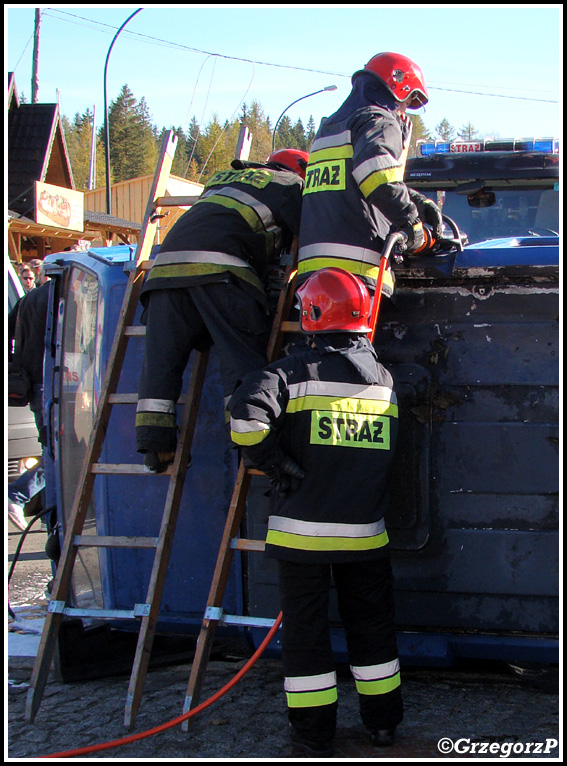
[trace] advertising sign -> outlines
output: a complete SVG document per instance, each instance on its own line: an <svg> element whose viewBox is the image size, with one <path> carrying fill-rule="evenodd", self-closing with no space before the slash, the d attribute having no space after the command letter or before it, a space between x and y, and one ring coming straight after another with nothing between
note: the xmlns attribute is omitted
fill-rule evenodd
<svg viewBox="0 0 567 766"><path fill-rule="evenodd" d="M83 232L84 227L84 193L36 181L36 192L35 219L37 223Z"/></svg>

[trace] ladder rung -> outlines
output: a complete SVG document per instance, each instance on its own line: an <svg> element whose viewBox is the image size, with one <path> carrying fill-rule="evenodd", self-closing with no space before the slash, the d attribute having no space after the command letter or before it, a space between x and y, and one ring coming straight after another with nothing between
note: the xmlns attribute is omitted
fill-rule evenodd
<svg viewBox="0 0 567 766"><path fill-rule="evenodd" d="M299 333L300 329L299 322L287 321L282 321L281 326L281 332Z"/></svg>
<svg viewBox="0 0 567 766"><path fill-rule="evenodd" d="M157 547L158 541L158 537L142 537L136 536L132 537L118 536L75 535L73 542L74 546L91 547L106 547L129 548L153 548Z"/></svg>
<svg viewBox="0 0 567 766"><path fill-rule="evenodd" d="M168 476L172 474L173 470L171 465L167 467L164 471L158 474L149 472L145 470L145 466L140 464L112 464L96 463L91 466L91 473L99 475L119 475Z"/></svg>
<svg viewBox="0 0 567 766"><path fill-rule="evenodd" d="M193 205L199 199L199 195L192 195L190 196L165 196L156 198L154 202L155 207L177 207L175 206L185 207Z"/></svg>
<svg viewBox="0 0 567 766"><path fill-rule="evenodd" d="M135 619L143 617L149 613L150 604L136 604L132 610L106 609L91 609L71 607L67 607L63 601L50 601L46 610L51 613L62 614L68 616L107 619Z"/></svg>
<svg viewBox="0 0 567 766"><path fill-rule="evenodd" d="M230 544L232 549L239 550L252 551L263 552L265 549L265 541L248 539L237 538L233 538Z"/></svg>
<svg viewBox="0 0 567 766"><path fill-rule="evenodd" d="M269 618L260 618L243 615L232 615L226 614L222 608L218 607L206 607L204 618L208 620L215 620L227 625L234 625L256 627L270 628L274 625L275 619Z"/></svg>

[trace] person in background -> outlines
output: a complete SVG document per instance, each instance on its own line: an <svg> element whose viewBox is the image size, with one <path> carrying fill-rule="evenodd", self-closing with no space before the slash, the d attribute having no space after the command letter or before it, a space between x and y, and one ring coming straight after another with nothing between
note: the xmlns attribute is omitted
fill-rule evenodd
<svg viewBox="0 0 567 766"><path fill-rule="evenodd" d="M232 440L240 447L245 466L264 472L272 485L265 554L277 560L282 624L282 653L291 740L295 748L315 757L330 757L336 726L338 693L328 614L331 576L336 584L340 616L345 630L349 660L359 696L360 714L373 746L389 746L404 715L394 617L393 580L384 516L389 502L389 476L398 432L398 408L392 377L382 365L368 339L371 298L363 282L348 271L332 267L318 270L296 291L300 304L300 328L311 344L245 377L229 401Z"/></svg>
<svg viewBox="0 0 567 766"><path fill-rule="evenodd" d="M24 266L21 270L19 276L23 287L26 293L30 292L35 286L36 277L33 269L28 266Z"/></svg>
<svg viewBox="0 0 567 766"><path fill-rule="evenodd" d="M40 443L45 447L46 437L43 419L43 365L48 303L50 285L47 280L39 287L35 288L20 298L8 316L8 349L10 354L16 333L16 323L20 325L21 343L20 353L21 357L20 365L30 381L31 391L30 408L34 414ZM24 506L45 487L45 476L42 457L35 466L8 485L8 517L18 529L24 530L27 525L24 513Z"/></svg>
<svg viewBox="0 0 567 766"><path fill-rule="evenodd" d="M45 283L48 278L45 274L43 267L43 262L40 258L35 258L30 261L28 265L33 269L35 276L35 286L38 287Z"/></svg>
<svg viewBox="0 0 567 766"><path fill-rule="evenodd" d="M141 293L142 323L146 325L145 357L139 383L136 422L136 449L143 454L146 471L162 473L173 460L177 443L176 404L181 392L183 374L192 350L207 350L213 342L220 358L221 376L226 402L245 373L264 366L271 323L271 314L265 289L270 267L279 264L280 255L290 250L299 231L303 182L308 154L293 148L275 151L263 165L234 159L231 169L218 172L210 179L198 201L177 220L160 247Z"/></svg>

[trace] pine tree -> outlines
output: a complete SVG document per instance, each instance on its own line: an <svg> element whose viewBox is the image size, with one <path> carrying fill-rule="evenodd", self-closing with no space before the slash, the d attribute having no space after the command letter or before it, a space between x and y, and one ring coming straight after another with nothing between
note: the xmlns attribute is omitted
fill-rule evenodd
<svg viewBox="0 0 567 766"><path fill-rule="evenodd" d="M316 127L314 119L312 115L311 115L308 121L306 130L306 134L307 150L310 150L311 144L312 144L316 134Z"/></svg>
<svg viewBox="0 0 567 766"><path fill-rule="evenodd" d="M471 141L475 140L478 136L478 131L474 127L471 122L464 125L459 132L458 130L458 135L462 140L467 141Z"/></svg>
<svg viewBox="0 0 567 766"><path fill-rule="evenodd" d="M449 122L445 117L435 128L436 133L440 140L447 141L453 141L455 134L455 129Z"/></svg>
<svg viewBox="0 0 567 766"><path fill-rule="evenodd" d="M94 114L88 108L83 115L76 114L72 124L65 115L61 118L73 174L76 189L82 191L88 191L91 159L91 147L93 135L93 122ZM99 138L95 138L95 149L94 188L105 184L105 175L104 146Z"/></svg>
<svg viewBox="0 0 567 766"><path fill-rule="evenodd" d="M250 156L250 161L263 163L271 153L272 149L272 134L269 119L265 117L264 110L258 102L254 101L251 106L244 111L242 116L241 123L247 127L252 135L252 142Z"/></svg>
<svg viewBox="0 0 567 766"><path fill-rule="evenodd" d="M155 171L159 150L155 128L151 122L151 117L145 98L138 103L127 85L124 85L117 99L110 105L108 118L109 130L110 160L115 183L121 181L145 175L151 174Z"/></svg>
<svg viewBox="0 0 567 766"><path fill-rule="evenodd" d="M412 114L410 118L412 125L412 133L410 143L410 148L407 156L414 156L418 155L417 146L418 141L426 141L431 140L431 136L420 115Z"/></svg>
<svg viewBox="0 0 567 766"><path fill-rule="evenodd" d="M278 125L275 138L275 149L292 148L294 145L294 130L291 121L287 115L284 115Z"/></svg>
<svg viewBox="0 0 567 766"><path fill-rule="evenodd" d="M305 130L302 122L300 118L299 118L293 127L292 134L292 143L289 148L295 148L300 150L305 151L307 147L307 142L305 134Z"/></svg>

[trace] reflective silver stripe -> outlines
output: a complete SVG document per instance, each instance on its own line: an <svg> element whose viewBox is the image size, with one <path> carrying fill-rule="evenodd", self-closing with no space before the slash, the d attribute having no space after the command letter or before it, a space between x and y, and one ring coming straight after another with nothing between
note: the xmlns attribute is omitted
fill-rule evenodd
<svg viewBox="0 0 567 766"><path fill-rule="evenodd" d="M337 146L340 146L351 143L351 132L349 129L338 134L319 138L314 141L311 148L311 153L321 150Z"/></svg>
<svg viewBox="0 0 567 766"><path fill-rule="evenodd" d="M400 162L395 160L393 157L386 155L382 155L377 157L372 157L354 168L352 174L359 185L363 182L365 178L374 172L401 167Z"/></svg>
<svg viewBox="0 0 567 766"><path fill-rule="evenodd" d="M338 398L350 398L383 401L388 401L394 404L398 403L395 392L390 388L386 386L366 386L357 384L328 382L324 381L304 381L299 383L289 385L288 389L290 396L290 400L308 396L334 396Z"/></svg>
<svg viewBox="0 0 567 766"><path fill-rule="evenodd" d="M400 671L399 659L395 659L395 660L385 663L367 666L351 666L350 668L354 678L357 680L366 681L371 681L391 677Z"/></svg>
<svg viewBox="0 0 567 766"><path fill-rule="evenodd" d="M336 672L308 676L294 677L285 677L284 684L284 688L286 692L296 692L313 691L330 688L336 685Z"/></svg>
<svg viewBox="0 0 567 766"><path fill-rule="evenodd" d="M365 524L327 523L302 521L279 516L269 516L269 529L305 536L316 537L336 537L357 538L372 537L381 534L385 531L385 523L382 518L378 521Z"/></svg>
<svg viewBox="0 0 567 766"><path fill-rule="evenodd" d="M250 264L236 256L214 251L188 250L168 252L159 253L154 262L154 266L184 263L209 263L226 266L235 266L241 268L251 268Z"/></svg>
<svg viewBox="0 0 567 766"><path fill-rule="evenodd" d="M328 243L318 243L310 245L304 246L299 249L298 259L302 260L319 257L332 257L349 259L360 262L374 264L372 265L379 266L381 254L378 252L364 248L344 244Z"/></svg>
<svg viewBox="0 0 567 766"><path fill-rule="evenodd" d="M172 413L176 413L176 404L174 400L152 399L147 398L138 400L137 407L137 412L155 412L171 414Z"/></svg>

